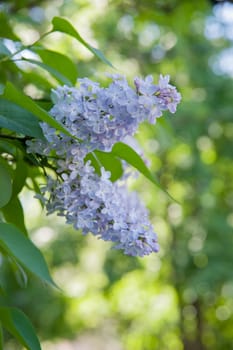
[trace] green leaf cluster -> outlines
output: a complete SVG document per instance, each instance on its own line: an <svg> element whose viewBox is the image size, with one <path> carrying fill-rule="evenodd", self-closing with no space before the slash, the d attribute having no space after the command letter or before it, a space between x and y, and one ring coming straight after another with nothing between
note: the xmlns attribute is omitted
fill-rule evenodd
<svg viewBox="0 0 233 350"><path fill-rule="evenodd" d="M0 253L5 259L10 261L13 268L21 274L26 281L26 274L37 277L42 282L56 287L51 277L45 260L39 249L34 245L29 236L25 224L23 207L20 199L21 191L26 187L32 189L35 193L39 193L39 187L38 183L50 170L55 171L47 158L27 154L26 145L27 141L34 138L39 139L43 142L44 137L39 122L45 122L59 132L73 137L65 127L54 119L49 113L51 102L48 92L54 84L73 86L76 82L78 75L77 63L62 53L48 49L43 43L44 38L58 32L70 36L79 42L103 63L113 68L113 66L103 53L84 40L73 26L67 19L60 17L54 17L51 23L53 28L44 34L33 44L25 45L16 37L12 33L7 37L0 38L0 67L2 74L0 80L1 85L0 104L0 236ZM123 171L123 162L126 162L143 175L155 185L163 189L142 159L131 147L123 143L117 143L110 152L103 152L96 150L85 157L87 162L89 159L99 175L102 167L111 172L111 180L115 181L121 178ZM40 349L39 341L29 320L19 309L9 306L3 299L0 309L0 325L10 333L24 346L30 350ZM25 93L24 88L28 83L43 91L43 95L40 100L35 96ZM11 46L16 47L13 53L8 47L7 40L10 40ZM4 344L3 334L1 330L0 335L0 344ZM12 75L17 77L12 80ZM4 294L4 288L0 285Z"/></svg>
<svg viewBox="0 0 233 350"><path fill-rule="evenodd" d="M34 44L26 46L18 42L18 37L10 36L11 43L19 48L13 53L8 49L5 38L0 39L0 61L2 92L0 96L0 215L0 255L6 257L22 274L29 273L52 286L56 286L51 277L45 260L39 249L33 244L28 235L24 220L24 213L19 194L24 187L28 185L27 179L31 180L33 192L38 192L37 176L42 176L41 169L44 169L43 160L34 158L26 153L26 143L28 139L35 138L43 140L43 134L39 123L44 121L59 132L72 136L61 124L55 121L44 107L46 104L29 96L22 91L24 86L16 87L14 78L13 83L7 78L7 73L16 73L24 78L32 80L33 84L40 86L46 91L48 84L44 84L43 78L40 78L40 72L32 71L29 75L18 63L23 63L29 66L37 66L56 79L57 83L70 86L74 85L77 79L77 66L69 57L61 53L45 48L41 42L43 38L51 33L58 31L72 36L80 42L102 61L111 66L109 62L101 52L90 45L83 39L72 25L64 18L55 17L52 22L52 30L46 33ZM4 342L2 327L14 336L24 346L30 350L41 350L39 341L29 320L19 309L9 306L2 300L0 310L0 345L2 350ZM26 58L24 54L25 50L34 54L36 58ZM47 98L47 104L51 102Z"/></svg>

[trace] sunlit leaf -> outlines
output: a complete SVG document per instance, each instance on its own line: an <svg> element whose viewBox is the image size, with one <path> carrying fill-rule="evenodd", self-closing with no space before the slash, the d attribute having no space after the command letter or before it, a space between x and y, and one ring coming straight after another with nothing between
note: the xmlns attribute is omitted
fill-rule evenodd
<svg viewBox="0 0 233 350"><path fill-rule="evenodd" d="M0 320L2 324L8 331L10 333L24 346L29 350L41 350L40 344L34 329L31 323L24 313L19 310L15 308L4 307L0 307Z"/></svg>
<svg viewBox="0 0 233 350"><path fill-rule="evenodd" d="M99 176L101 173L101 167L104 167L107 171L111 172L111 176L110 178L112 182L116 181L118 179L122 176L123 172L123 169L121 160L113 154L111 153L99 151L94 151L86 156L85 161L90 160L92 164L92 165L95 169L96 172Z"/></svg>
<svg viewBox="0 0 233 350"><path fill-rule="evenodd" d="M142 159L137 152L136 152L129 146L128 145L121 142L118 142L113 146L112 153L117 156L121 159L125 160L126 162L135 168L155 185L161 189L164 192L171 198L174 200L166 190L160 185L158 181L150 171Z"/></svg>
<svg viewBox="0 0 233 350"><path fill-rule="evenodd" d="M45 49L41 47L34 47L33 49L40 57L45 64L53 68L67 78L72 83L70 84L75 84L78 77L78 73L76 65L74 64L72 60L68 57L58 52L53 51Z"/></svg>
<svg viewBox="0 0 233 350"><path fill-rule="evenodd" d="M99 50L93 47L84 40L70 22L64 18L58 17L54 17L52 21L53 27L52 32L57 31L65 33L75 38L76 39L81 43L90 51L103 62L111 67L113 67L110 61L107 60L103 53Z"/></svg>
<svg viewBox="0 0 233 350"><path fill-rule="evenodd" d="M51 75L55 77L58 82L63 85L73 86L70 80L66 78L66 76L61 73L56 69L52 67L47 64L44 63L37 60L31 59L24 59L24 61L25 61L38 66L50 73Z"/></svg>

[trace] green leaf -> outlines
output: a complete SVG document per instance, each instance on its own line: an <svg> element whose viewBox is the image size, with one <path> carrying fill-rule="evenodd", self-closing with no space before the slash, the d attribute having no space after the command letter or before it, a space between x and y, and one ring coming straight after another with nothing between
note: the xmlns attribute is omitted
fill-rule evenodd
<svg viewBox="0 0 233 350"><path fill-rule="evenodd" d="M20 265L16 259L12 258L9 256L8 257L8 262L14 275L15 279L16 280L19 287L22 288L26 288L28 284L28 276L24 268Z"/></svg>
<svg viewBox="0 0 233 350"><path fill-rule="evenodd" d="M9 21L9 13L7 10L6 12L4 8L1 8L0 15L0 24L1 22L0 29L0 37L4 38L8 38L13 40L17 40L18 41L19 39L15 34L13 31L13 27L11 23L11 21ZM8 3L6 2L1 2L1 6L4 6Z"/></svg>
<svg viewBox="0 0 233 350"><path fill-rule="evenodd" d="M1 40L0 38L0 56L7 56L11 55L11 53L5 45L2 38Z"/></svg>
<svg viewBox="0 0 233 350"><path fill-rule="evenodd" d="M5 206L10 200L12 193L12 184L11 175L6 166L0 162L0 208Z"/></svg>
<svg viewBox="0 0 233 350"><path fill-rule="evenodd" d="M92 164L92 165L95 169L96 172L99 176L101 173L101 167L102 167L106 168L104 169L111 172L111 176L110 178L112 182L116 181L118 179L122 176L123 172L123 170L122 163L120 159L110 152L106 152L98 151L97 150L91 153L90 153L86 156L85 161L90 160Z"/></svg>
<svg viewBox="0 0 233 350"><path fill-rule="evenodd" d="M99 50L93 47L84 40L70 22L64 18L60 17L54 17L52 21L53 27L52 32L58 31L61 32L65 33L73 37L79 41L81 43L90 51L103 62L113 68L113 66L110 61L107 60L103 53Z"/></svg>
<svg viewBox="0 0 233 350"><path fill-rule="evenodd" d="M28 167L28 177L30 180L30 186L27 182L27 188L28 188L36 193L41 194L40 185L39 185L41 177L41 170L40 168L36 166L32 166L33 167ZM30 161L33 162L33 159ZM34 162L36 161L38 160L34 160ZM36 165L36 163L34 164Z"/></svg>
<svg viewBox="0 0 233 350"><path fill-rule="evenodd" d="M38 119L31 113L15 104L15 103L9 101L5 99L0 98L0 127L13 131L17 133L38 138L43 138L43 134L41 129L39 123Z"/></svg>
<svg viewBox="0 0 233 350"><path fill-rule="evenodd" d="M7 205L2 208L2 210L5 220L9 223L13 224L23 233L27 236L28 236L27 230L25 226L23 208L19 199L17 198L19 197L13 197L7 204Z"/></svg>
<svg viewBox="0 0 233 350"><path fill-rule="evenodd" d="M92 152L88 154L87 155L84 160L86 164L87 161L91 161L91 165L94 167L95 171L98 175L101 175L101 165L98 160L94 153L95 152Z"/></svg>
<svg viewBox="0 0 233 350"><path fill-rule="evenodd" d="M3 340L4 342L3 333L2 324L0 321L0 350L3 350Z"/></svg>
<svg viewBox="0 0 233 350"><path fill-rule="evenodd" d="M52 108L53 104L51 100L47 99L40 99L42 100L37 100L37 104L41 107L47 111L48 111Z"/></svg>
<svg viewBox="0 0 233 350"><path fill-rule="evenodd" d="M29 350L41 350L40 344L33 327L31 323L24 313L19 310L15 308L4 307L0 307L0 320L2 324L8 331L10 333L24 346Z"/></svg>
<svg viewBox="0 0 233 350"><path fill-rule="evenodd" d="M16 88L12 83L8 82L7 82L3 96L8 100L9 100L24 108L28 111L32 113L41 120L60 131L67 135L71 137L73 137L66 129L51 116L48 112L43 109L35 102L30 98Z"/></svg>
<svg viewBox="0 0 233 350"><path fill-rule="evenodd" d="M21 265L41 279L55 286L55 284L52 279L49 273L48 268L43 256L38 248L27 238L14 226L10 224L4 223L0 223L0 246L11 256L15 258Z"/></svg>
<svg viewBox="0 0 233 350"><path fill-rule="evenodd" d="M32 50L37 53L45 64L53 68L57 71L59 72L70 81L73 86L76 82L78 77L77 67L76 66L70 58L60 53L42 48L43 47L36 47L32 48Z"/></svg>
<svg viewBox="0 0 233 350"><path fill-rule="evenodd" d="M13 195L15 196L19 194L17 193L20 193L25 184L27 176L27 165L23 160L19 160L17 163L17 165L13 175Z"/></svg>
<svg viewBox="0 0 233 350"><path fill-rule="evenodd" d="M38 66L50 73L51 75L55 77L58 82L63 85L73 86L70 80L68 79L62 74L59 71L52 67L47 64L44 63L37 60L31 59L25 59L25 58L22 60Z"/></svg>
<svg viewBox="0 0 233 350"><path fill-rule="evenodd" d="M50 94L51 89L56 87L57 85L56 83L56 85L52 82L46 77L39 73L39 71L37 70L23 71L25 70L20 69L20 74L22 77L23 84L25 85L29 83L31 83L40 89L46 94ZM38 99L36 102L38 103Z"/></svg>
<svg viewBox="0 0 233 350"><path fill-rule="evenodd" d="M135 168L148 179L155 185L161 189L164 192L173 200L174 200L171 196L166 190L162 188L158 181L145 164L141 157L129 146L128 145L121 142L118 142L113 146L112 153L122 159Z"/></svg>
<svg viewBox="0 0 233 350"><path fill-rule="evenodd" d="M121 177L123 173L123 169L121 160L118 159L114 154L100 151L96 151L94 152L97 157L97 158L102 165L103 165L105 169L111 172L111 181L115 181Z"/></svg>
<svg viewBox="0 0 233 350"><path fill-rule="evenodd" d="M0 284L0 295L5 296L6 294L6 292L2 286Z"/></svg>
<svg viewBox="0 0 233 350"><path fill-rule="evenodd" d="M1 135L0 137L0 151L4 153L8 153L14 156L15 158L17 154L17 149L13 141L15 140L11 140L1 139Z"/></svg>

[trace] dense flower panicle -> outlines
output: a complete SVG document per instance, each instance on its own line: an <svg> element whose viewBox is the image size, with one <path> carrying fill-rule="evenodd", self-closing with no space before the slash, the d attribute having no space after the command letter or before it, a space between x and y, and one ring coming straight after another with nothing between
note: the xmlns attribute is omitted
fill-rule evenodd
<svg viewBox="0 0 233 350"><path fill-rule="evenodd" d="M77 229L82 229L83 234L91 233L106 241L111 241L115 243L115 248L124 250L125 254L132 255L143 256L152 252L158 252L158 247L157 238L149 221L147 211L135 193L129 193L124 185L117 183L112 183L109 179L110 173L101 168L101 177L94 172L94 168L88 163L78 165L78 176L74 178L66 173L62 174L63 181L49 178L46 186L42 189L43 199L45 202L49 213L56 212L61 216L65 216L67 223L71 224Z"/></svg>
<svg viewBox="0 0 233 350"><path fill-rule="evenodd" d="M67 222L73 225L77 229L81 229L84 234L91 233L106 241L113 241L115 249L121 249L128 255L142 256L158 251L157 238L150 223L147 211L135 193L129 193L125 185L119 180L113 183L109 179L111 174L102 168L100 176L96 174L94 169L90 162L84 162L86 154L96 149L110 151L114 144L134 134L142 121L147 120L152 124L162 115L162 111L167 110L174 113L181 98L175 87L169 84L169 76L160 76L159 85L154 85L151 75L144 79L134 78L135 89L131 88L124 77L113 75L112 81L108 87L103 87L87 78L79 79L77 88L73 87L61 86L52 92L53 105L50 114L68 130L75 137L72 138L59 132L45 123L40 123L46 140L35 140L28 142L28 152L36 153L50 157L56 170L59 175L57 179L49 177L46 185L42 190L42 198L47 208L48 213L56 212L65 217Z"/></svg>
<svg viewBox="0 0 233 350"><path fill-rule="evenodd" d="M128 85L127 80L123 77L118 75L114 75L109 86L105 88L87 78L79 79L77 88L73 87L61 86L54 90L52 94L54 105L50 112L53 117L59 122L62 123L71 134L82 141L79 146L83 151L87 153L97 149L105 151L110 151L113 145L130 135L134 135L140 123L146 120L153 124L162 114L162 111L167 110L174 113L181 98L175 87L169 84L169 76L160 76L158 85L153 84L153 79L151 75L143 79L135 78L134 82L135 86L135 90ZM59 150L59 154L68 149L71 140L66 136L62 134L57 134L54 129L50 127L46 124L42 122L42 127L46 138L50 144L51 149ZM37 143L34 148L38 149Z"/></svg>

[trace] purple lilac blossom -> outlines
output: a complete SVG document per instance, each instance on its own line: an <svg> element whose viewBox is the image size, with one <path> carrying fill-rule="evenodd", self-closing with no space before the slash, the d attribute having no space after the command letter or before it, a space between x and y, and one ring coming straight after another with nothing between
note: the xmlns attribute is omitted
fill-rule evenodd
<svg viewBox="0 0 233 350"><path fill-rule="evenodd" d="M134 135L137 130L140 123L146 120L151 123L155 123L156 119L162 115L162 111L167 110L173 113L176 111L176 106L180 101L181 97L174 86L169 84L169 76L160 76L158 85L153 84L153 80L152 76L145 77L145 80L138 78L134 80L135 89L129 86L125 78L118 75L114 75L109 86L105 88L87 78L82 79L78 79L78 88L74 87L60 86L52 92L52 97L54 104L53 108L50 110L50 114L68 130L72 135L81 140L79 147L85 152L88 153L96 149L106 151L110 151L113 145L117 142L121 141L127 136ZM60 149L59 153L67 149L70 143L70 139L66 136L62 134L58 135L56 131L45 123L41 123L45 135L50 144L50 149Z"/></svg>
<svg viewBox="0 0 233 350"><path fill-rule="evenodd" d="M136 256L143 256L158 251L159 247L157 242L157 238L149 221L148 212L140 201L136 193L132 192L129 193L125 185L118 182L113 183L109 180L110 174L102 168L100 177L94 172L94 168L88 163L78 165L78 174L76 178L66 173L62 174L62 180L49 178L46 185L42 190L42 197L47 207L48 213L56 212L60 215L66 218L67 223L72 224L75 229L81 229L84 234L91 233L106 241L110 241L114 242L114 248L123 250L125 254Z"/></svg>
<svg viewBox="0 0 233 350"><path fill-rule="evenodd" d="M175 87L169 84L169 76L160 76L158 85L154 85L152 76L148 76L144 80L136 77L134 81L135 89L131 88L124 77L117 75L111 76L112 81L108 87L103 87L87 78L78 80L78 87L60 86L52 92L52 98L54 105L50 111L51 115L67 129L75 137L72 138L59 132L45 123L40 123L46 140L31 140L28 144L28 152L44 155L50 158L58 174L57 178L48 177L47 183L42 189L41 199L45 202L48 214L55 212L66 218L67 223L71 224L77 229L81 229L84 234L91 233L106 241L113 241L115 249L122 249L126 255L143 256L158 251L157 237L149 220L148 212L135 193L128 191L124 181L127 176L113 183L109 179L111 174L102 167L100 176L96 174L90 161L84 161L86 155L96 149L109 152L115 143L134 135L140 123L146 120L153 124L162 115L162 111L167 110L174 113L181 98Z"/></svg>

